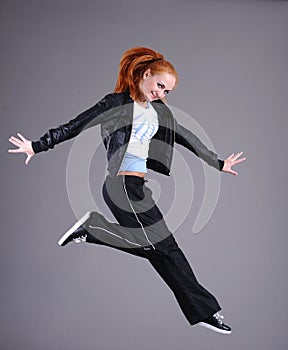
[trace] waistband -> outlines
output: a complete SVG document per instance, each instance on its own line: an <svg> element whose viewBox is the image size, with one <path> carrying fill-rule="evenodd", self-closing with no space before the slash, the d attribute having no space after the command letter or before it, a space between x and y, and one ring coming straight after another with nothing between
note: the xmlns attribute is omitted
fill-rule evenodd
<svg viewBox="0 0 288 350"><path fill-rule="evenodd" d="M144 178L138 176L132 175L119 175L115 176L107 175L105 181L112 182L119 182L123 183L123 180L127 183L143 184L148 181Z"/></svg>

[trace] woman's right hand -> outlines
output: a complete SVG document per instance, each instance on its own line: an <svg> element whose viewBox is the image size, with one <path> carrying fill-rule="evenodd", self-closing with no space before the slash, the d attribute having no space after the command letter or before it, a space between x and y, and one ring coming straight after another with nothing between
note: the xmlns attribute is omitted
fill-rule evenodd
<svg viewBox="0 0 288 350"><path fill-rule="evenodd" d="M12 135L9 139L9 141L13 144L19 148L15 149L9 149L8 152L11 153L24 153L28 156L27 157L25 161L26 166L34 155L35 154L32 147L32 142L29 140L25 139L25 137L19 133L16 134L20 137L18 138Z"/></svg>

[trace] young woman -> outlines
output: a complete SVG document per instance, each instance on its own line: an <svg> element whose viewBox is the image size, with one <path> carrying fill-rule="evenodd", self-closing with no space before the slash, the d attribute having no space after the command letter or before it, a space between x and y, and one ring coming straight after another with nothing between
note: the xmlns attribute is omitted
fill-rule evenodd
<svg viewBox="0 0 288 350"><path fill-rule="evenodd" d="M215 153L211 151L189 130L178 124L165 102L166 95L173 90L178 81L178 75L173 65L160 54L149 48L137 47L126 51L121 58L118 77L114 92L107 95L95 105L67 123L49 131L36 142L31 142L18 133L18 137L10 136L9 141L19 148L8 151L14 153L25 153L27 157L25 162L27 165L35 154L53 148L57 144L74 137L85 129L99 124L104 145L107 151L108 167L108 174L103 185L103 198L119 223L112 223L96 212L89 212L61 237L58 243L61 247L70 242L86 242L105 245L147 259L172 290L184 314L191 325L199 324L220 333L230 334L232 329L223 322L223 316L219 314L220 307L215 297L199 284L189 264L168 228L160 211L152 197L152 192L146 184L145 176L148 168L169 176L173 152L174 142L179 143L220 171L238 175L231 167L245 160L241 158L242 153L233 154L223 161L219 159Z"/></svg>

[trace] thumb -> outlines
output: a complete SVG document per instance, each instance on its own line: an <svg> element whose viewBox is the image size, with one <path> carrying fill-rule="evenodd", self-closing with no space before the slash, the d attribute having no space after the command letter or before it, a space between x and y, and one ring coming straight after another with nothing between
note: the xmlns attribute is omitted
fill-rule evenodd
<svg viewBox="0 0 288 350"><path fill-rule="evenodd" d="M28 155L25 161L25 164L28 165L32 157L32 155Z"/></svg>

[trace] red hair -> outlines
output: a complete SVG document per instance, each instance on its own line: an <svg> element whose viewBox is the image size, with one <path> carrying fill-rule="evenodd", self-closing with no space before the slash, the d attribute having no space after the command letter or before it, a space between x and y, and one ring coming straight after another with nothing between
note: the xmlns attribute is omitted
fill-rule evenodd
<svg viewBox="0 0 288 350"><path fill-rule="evenodd" d="M178 81L178 75L175 69L171 63L165 60L163 55L149 48L145 47L136 47L128 50L124 52L122 56L119 64L119 68L118 75L115 87L114 92L118 93L126 91L129 87L131 97L133 100L137 100L140 98L139 83L143 77L144 72L148 69L150 69L152 75L162 73L169 73L173 75L176 79L176 85Z"/></svg>

